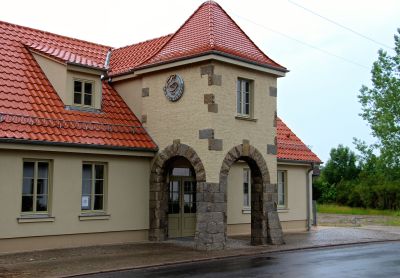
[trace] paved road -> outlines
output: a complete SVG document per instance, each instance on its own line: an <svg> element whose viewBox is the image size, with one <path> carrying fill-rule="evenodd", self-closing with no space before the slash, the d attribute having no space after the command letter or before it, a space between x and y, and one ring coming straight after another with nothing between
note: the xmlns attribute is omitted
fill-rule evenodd
<svg viewBox="0 0 400 278"><path fill-rule="evenodd" d="M380 243L321 249L307 250L291 252L276 253L253 257L244 257L178 265L174 266L115 272L93 275L84 277L100 278L111 277L125 278L128 277L172 277L176 278L183 277L268 277L319 277L317 278L338 277L400 277L400 242L393 242L389 243Z"/></svg>

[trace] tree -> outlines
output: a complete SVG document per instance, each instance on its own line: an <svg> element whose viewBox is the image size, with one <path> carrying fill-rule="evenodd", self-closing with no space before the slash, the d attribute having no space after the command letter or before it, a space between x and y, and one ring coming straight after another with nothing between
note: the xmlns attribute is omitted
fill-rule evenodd
<svg viewBox="0 0 400 278"><path fill-rule="evenodd" d="M335 185L339 184L343 179L348 181L356 179L359 173L359 169L356 164L357 158L354 152L347 147L342 146L344 145L340 145L336 148L332 148L330 152L330 157L322 171L322 179L331 185Z"/></svg>
<svg viewBox="0 0 400 278"><path fill-rule="evenodd" d="M400 167L400 75L400 39L399 35L394 35L395 42L394 55L392 56L382 49L378 51L378 60L374 62L371 72L372 76L372 88L363 85L360 91L359 100L362 106L362 113L360 114L369 124L372 130L372 135L378 139L376 146L380 151L383 160L390 166ZM397 30L400 35L400 28Z"/></svg>

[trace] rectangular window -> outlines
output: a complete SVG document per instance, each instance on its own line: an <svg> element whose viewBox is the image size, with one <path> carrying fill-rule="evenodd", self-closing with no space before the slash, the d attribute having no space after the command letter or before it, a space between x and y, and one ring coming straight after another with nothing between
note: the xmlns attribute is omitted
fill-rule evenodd
<svg viewBox="0 0 400 278"><path fill-rule="evenodd" d="M81 207L82 211L105 211L105 199L106 169L106 165L102 163L83 163L82 168L82 192Z"/></svg>
<svg viewBox="0 0 400 278"><path fill-rule="evenodd" d="M28 160L23 162L23 175L22 196L22 200L21 213L47 213L48 211L49 195L50 173L50 165L49 161L32 160Z"/></svg>
<svg viewBox="0 0 400 278"><path fill-rule="evenodd" d="M287 190L286 183L287 185L286 176L286 171L278 171L278 207L279 207L283 208L287 206Z"/></svg>
<svg viewBox="0 0 400 278"><path fill-rule="evenodd" d="M74 104L77 105L89 106L93 106L93 82L89 81L81 80L74 80Z"/></svg>
<svg viewBox="0 0 400 278"><path fill-rule="evenodd" d="M244 170L243 168L243 206L247 208L249 208L251 205L251 178L250 169L245 168Z"/></svg>
<svg viewBox="0 0 400 278"><path fill-rule="evenodd" d="M241 116L250 117L251 113L251 80L239 79L237 81L237 114Z"/></svg>

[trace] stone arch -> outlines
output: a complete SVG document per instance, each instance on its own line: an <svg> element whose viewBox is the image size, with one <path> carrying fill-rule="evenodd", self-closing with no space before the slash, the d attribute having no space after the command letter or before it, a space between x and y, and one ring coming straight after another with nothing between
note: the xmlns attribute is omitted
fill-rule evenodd
<svg viewBox="0 0 400 278"><path fill-rule="evenodd" d="M168 230L168 219L167 215L168 207L168 189L166 177L166 169L168 161L176 157L183 157L189 161L195 172L197 184L197 187L201 186L206 180L206 175L203 163L193 148L185 144L181 144L179 140L175 140L173 144L168 146L156 156L152 165L150 179L149 213L150 221L149 226L149 240L154 241L162 241L167 238Z"/></svg>
<svg viewBox="0 0 400 278"><path fill-rule="evenodd" d="M251 170L251 176L252 180L251 187L251 241L252 245L273 244L284 244L282 230L277 211L277 184L271 182L267 165L261 153L247 142L244 143L234 147L228 152L223 161L220 172L220 188L226 195L228 183L228 175L232 165L239 160L243 160L247 162ZM225 230L227 226L227 218L225 213L224 222Z"/></svg>

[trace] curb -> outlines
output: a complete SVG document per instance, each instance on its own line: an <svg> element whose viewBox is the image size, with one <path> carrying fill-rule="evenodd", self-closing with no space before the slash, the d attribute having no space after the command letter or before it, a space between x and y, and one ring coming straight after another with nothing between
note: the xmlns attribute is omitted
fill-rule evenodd
<svg viewBox="0 0 400 278"><path fill-rule="evenodd" d="M99 271L88 272L70 275L64 276L65 278L70 277L76 277L90 275L100 274L104 274L112 272L120 272L132 270L148 269L153 268L160 268L177 265L195 263L200 262L204 262L214 260L221 260L234 258L249 257L253 257L266 254L277 253L275 254L307 250L323 249L327 249L337 247L345 247L355 245L363 245L383 243L392 242L400 242L400 239L389 239L385 240L377 240L361 242L343 243L325 245L305 246L306 247L291 248L280 250L263 250L246 253L241 253L232 255L220 256L216 256L204 258L194 259L182 260L171 262L159 263L137 266L114 269L103 270Z"/></svg>

